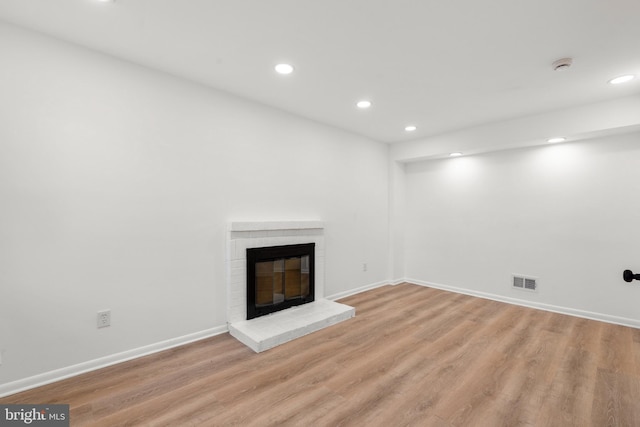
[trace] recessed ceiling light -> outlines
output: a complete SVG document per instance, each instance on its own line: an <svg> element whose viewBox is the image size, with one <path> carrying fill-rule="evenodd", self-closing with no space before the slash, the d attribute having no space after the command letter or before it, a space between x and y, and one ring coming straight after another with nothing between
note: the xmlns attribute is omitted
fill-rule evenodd
<svg viewBox="0 0 640 427"><path fill-rule="evenodd" d="M547 142L552 143L558 143L566 141L566 138L562 137L555 137L547 139Z"/></svg>
<svg viewBox="0 0 640 427"><path fill-rule="evenodd" d="M615 85L625 83L635 79L635 75L623 75L609 80L609 83Z"/></svg>
<svg viewBox="0 0 640 427"><path fill-rule="evenodd" d="M294 67L292 65L284 63L279 63L281 64L278 64L274 67L276 71L280 74L286 75L290 74L294 71Z"/></svg>
<svg viewBox="0 0 640 427"><path fill-rule="evenodd" d="M405 131L410 132L412 132L416 130L418 128L414 125L409 125L405 127Z"/></svg>
<svg viewBox="0 0 640 427"><path fill-rule="evenodd" d="M95 0L99 2L106 3L115 2L115 0Z"/></svg>
<svg viewBox="0 0 640 427"><path fill-rule="evenodd" d="M366 100L362 100L356 103L357 107L361 109L365 109L370 108L372 104L370 101Z"/></svg>
<svg viewBox="0 0 640 427"><path fill-rule="evenodd" d="M566 70L570 68L572 64L572 58L562 58L552 63L552 67L554 71L562 71Z"/></svg>
<svg viewBox="0 0 640 427"><path fill-rule="evenodd" d="M462 156L463 153L459 152L453 152L448 155L451 157L457 157Z"/></svg>

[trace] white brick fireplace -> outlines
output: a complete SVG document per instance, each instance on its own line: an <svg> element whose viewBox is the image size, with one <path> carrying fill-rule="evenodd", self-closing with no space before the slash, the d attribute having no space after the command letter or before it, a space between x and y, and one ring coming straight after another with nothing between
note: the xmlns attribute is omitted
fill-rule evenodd
<svg viewBox="0 0 640 427"><path fill-rule="evenodd" d="M229 223L227 245L227 320L230 333L257 352L259 352L355 316L355 310L351 307L324 299L325 293L324 269L325 265L324 222L314 221L270 221L234 222ZM299 244L315 243L315 301L255 319L247 320L247 266L246 249L254 248Z"/></svg>

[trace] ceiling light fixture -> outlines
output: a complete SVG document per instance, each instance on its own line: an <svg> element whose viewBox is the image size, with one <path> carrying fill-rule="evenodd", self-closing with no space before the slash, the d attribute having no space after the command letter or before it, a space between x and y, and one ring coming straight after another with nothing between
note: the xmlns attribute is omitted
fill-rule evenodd
<svg viewBox="0 0 640 427"><path fill-rule="evenodd" d="M365 109L370 108L372 104L370 101L366 100L362 100L356 103L357 107L361 109Z"/></svg>
<svg viewBox="0 0 640 427"><path fill-rule="evenodd" d="M278 64L274 67L276 72L280 74L285 75L291 74L294 70L294 68L292 65L285 63L281 63L279 64Z"/></svg>
<svg viewBox="0 0 640 427"><path fill-rule="evenodd" d="M552 63L552 67L554 71L562 71L566 70L570 68L572 64L572 58L562 58L557 60Z"/></svg>
<svg viewBox="0 0 640 427"><path fill-rule="evenodd" d="M635 79L635 75L625 75L610 79L608 83L615 85L625 83Z"/></svg>
<svg viewBox="0 0 640 427"><path fill-rule="evenodd" d="M405 127L405 131L410 132L412 132L416 130L418 128L414 125L409 125Z"/></svg>
<svg viewBox="0 0 640 427"><path fill-rule="evenodd" d="M558 143L566 141L566 138L564 137L555 137L547 139L547 142L552 143Z"/></svg>
<svg viewBox="0 0 640 427"><path fill-rule="evenodd" d="M462 156L463 153L461 152L453 152L448 155L451 157L458 157Z"/></svg>

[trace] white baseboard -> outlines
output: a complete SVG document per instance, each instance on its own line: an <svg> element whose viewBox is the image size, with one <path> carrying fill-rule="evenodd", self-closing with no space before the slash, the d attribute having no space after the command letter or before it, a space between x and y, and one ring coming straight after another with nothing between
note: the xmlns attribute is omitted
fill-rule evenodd
<svg viewBox="0 0 640 427"><path fill-rule="evenodd" d="M224 325L198 332L160 342L115 354L103 357L78 364L37 375L5 384L0 384L0 398L82 374L116 364L169 349L228 332L228 327Z"/></svg>
<svg viewBox="0 0 640 427"><path fill-rule="evenodd" d="M500 295L488 293L462 288L429 282L416 279L407 278L403 280L409 283L453 292L482 298L541 310L604 322L614 324L636 328L640 328L640 320L621 317L600 313L582 310L566 307L507 297Z"/></svg>
<svg viewBox="0 0 640 427"><path fill-rule="evenodd" d="M370 284L353 289L347 291L341 292L325 297L325 299L333 301L360 293L365 291L374 289L386 285L395 284L388 280L383 281Z"/></svg>

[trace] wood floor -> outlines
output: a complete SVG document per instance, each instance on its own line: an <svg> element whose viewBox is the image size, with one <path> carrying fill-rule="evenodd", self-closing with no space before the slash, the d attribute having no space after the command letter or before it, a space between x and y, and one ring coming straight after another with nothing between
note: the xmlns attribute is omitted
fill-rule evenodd
<svg viewBox="0 0 640 427"><path fill-rule="evenodd" d="M72 426L115 426L126 425L173 426L511 426L640 426L640 330L515 306L408 284L383 287L340 300L357 308L355 318L257 355L226 334L1 399L0 403L70 403Z"/></svg>

